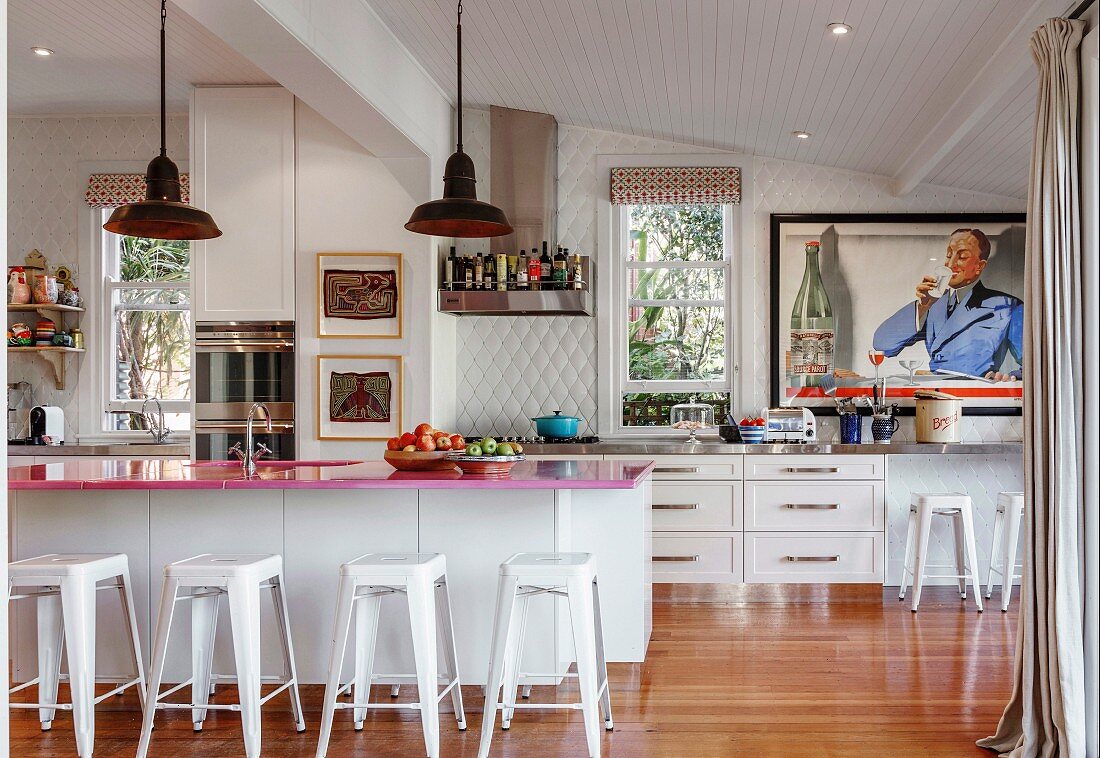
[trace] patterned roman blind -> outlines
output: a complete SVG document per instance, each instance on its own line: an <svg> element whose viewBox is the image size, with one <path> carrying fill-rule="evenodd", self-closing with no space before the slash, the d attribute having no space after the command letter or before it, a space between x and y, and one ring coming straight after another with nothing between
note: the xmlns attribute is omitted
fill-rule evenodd
<svg viewBox="0 0 1100 758"><path fill-rule="evenodd" d="M701 203L739 204L741 200L741 169L737 167L619 167L611 169L611 202L615 204L668 204Z"/></svg>
<svg viewBox="0 0 1100 758"><path fill-rule="evenodd" d="M85 195L86 201L90 207L104 208L112 208L127 204L144 200L146 194L145 175L134 173L96 173L89 176L88 186ZM182 199L185 203L189 203L189 175L185 173L180 176Z"/></svg>

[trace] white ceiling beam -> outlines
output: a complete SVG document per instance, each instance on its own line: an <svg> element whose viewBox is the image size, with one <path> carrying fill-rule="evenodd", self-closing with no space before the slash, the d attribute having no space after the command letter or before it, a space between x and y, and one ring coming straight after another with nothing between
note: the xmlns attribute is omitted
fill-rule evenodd
<svg viewBox="0 0 1100 758"><path fill-rule="evenodd" d="M952 149L968 136L985 115L994 108L1004 95L1028 75L1033 63L1028 52L1028 41L1034 30L1049 18L1063 16L1075 6L1077 0L1035 0L1031 8L955 100L950 104L934 127L930 129L905 160L893 178L894 195L907 195L939 168Z"/></svg>
<svg viewBox="0 0 1100 758"><path fill-rule="evenodd" d="M288 0L173 0L174 4L220 38L385 163L417 203L430 199L449 151L453 108L450 101L366 4L332 0L311 0L304 14L302 3Z"/></svg>

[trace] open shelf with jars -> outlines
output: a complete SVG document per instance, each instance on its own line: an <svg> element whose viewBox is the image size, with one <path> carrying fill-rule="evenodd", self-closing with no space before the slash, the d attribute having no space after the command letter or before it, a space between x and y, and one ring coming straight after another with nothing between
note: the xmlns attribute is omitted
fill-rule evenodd
<svg viewBox="0 0 1100 758"><path fill-rule="evenodd" d="M69 356L86 352L83 348L53 345L42 345L16 346L8 345L8 352L18 354L33 354L49 363L53 370L56 389L61 390L66 388L66 363ZM54 303L42 303L12 304L8 303L7 307L8 313L32 313L55 322L59 329L63 328L65 317L71 315L79 316L85 312L85 308Z"/></svg>

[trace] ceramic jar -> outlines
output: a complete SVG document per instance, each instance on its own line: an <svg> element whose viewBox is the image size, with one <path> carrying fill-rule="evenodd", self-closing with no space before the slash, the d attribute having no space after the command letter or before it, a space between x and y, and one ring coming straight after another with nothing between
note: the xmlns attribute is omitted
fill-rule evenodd
<svg viewBox="0 0 1100 758"><path fill-rule="evenodd" d="M27 284L25 271L20 267L14 267L9 275L8 288L8 303L20 305L30 303L31 299L31 290L29 285Z"/></svg>
<svg viewBox="0 0 1100 758"><path fill-rule="evenodd" d="M35 303L44 304L52 304L57 302L58 296L58 292L57 281L55 277L43 274L34 275L33 296Z"/></svg>

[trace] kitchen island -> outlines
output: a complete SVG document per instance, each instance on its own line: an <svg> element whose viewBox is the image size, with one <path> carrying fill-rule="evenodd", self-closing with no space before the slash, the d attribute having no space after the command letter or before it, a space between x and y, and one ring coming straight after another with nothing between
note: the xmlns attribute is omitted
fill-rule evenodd
<svg viewBox="0 0 1100 758"><path fill-rule="evenodd" d="M9 468L12 561L51 552L122 552L128 554L142 646L147 658L164 564L204 552L279 553L283 556L298 673L304 683L323 683L329 650L340 564L367 552L436 552L446 554L462 682L481 685L486 679L499 564L516 551L581 551L596 554L608 661L643 661L651 630L650 461L529 461L517 463L508 479L473 479L458 472L396 472L386 464L331 461L261 464L256 476L246 477L238 465L220 462L78 461ZM525 671L563 673L573 658L567 610L549 602L531 605ZM413 670L404 600L386 597L380 626L377 672L404 673ZM97 649L99 675L122 675L128 670L123 647L115 643L122 628L116 602L101 592ZM35 676L34 611L26 602L13 607L12 676L22 682ZM189 614L180 612L174 622L165 681L181 681L189 676ZM233 671L227 618L220 622L216 672ZM280 666L269 615L263 628L265 672L277 672ZM412 681L390 676L382 682Z"/></svg>

